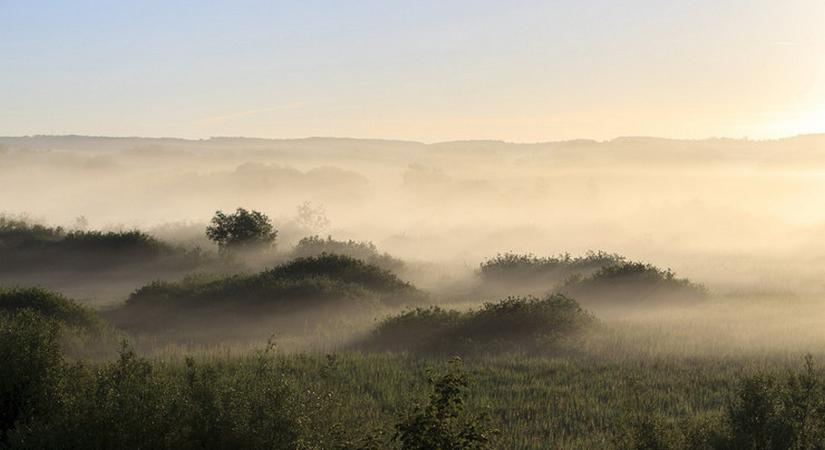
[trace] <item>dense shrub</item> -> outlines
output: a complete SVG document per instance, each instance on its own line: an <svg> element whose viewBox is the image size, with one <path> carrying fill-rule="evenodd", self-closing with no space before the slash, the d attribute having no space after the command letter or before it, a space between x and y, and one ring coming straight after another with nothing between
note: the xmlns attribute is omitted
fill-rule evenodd
<svg viewBox="0 0 825 450"><path fill-rule="evenodd" d="M743 379L734 396L720 415L692 417L678 424L669 424L648 414L641 413L619 438L621 447L632 449L687 449L734 450L738 449L781 450L793 449L808 450L821 449L825 440L825 378L815 369L809 356L803 370L789 373L784 379L776 375L756 374Z"/></svg>
<svg viewBox="0 0 825 450"><path fill-rule="evenodd" d="M63 368L63 361L60 351L58 323L30 310L25 310L14 314L6 312L0 313L0 448L7 442L9 433L20 424L26 424L35 417L45 415L59 400L56 387L60 381Z"/></svg>
<svg viewBox="0 0 825 450"><path fill-rule="evenodd" d="M381 322L366 343L367 348L401 350L419 350L437 345L438 341L456 330L465 319L465 314L454 310L446 310L437 306L432 306L425 308L415 308L390 317Z"/></svg>
<svg viewBox="0 0 825 450"><path fill-rule="evenodd" d="M624 261L624 257L614 254L598 251L600 252L589 252L582 256L574 257L569 254L563 254L553 257L541 257L531 254L524 254L508 253L500 254L481 263L479 272L482 280L505 283L556 283L576 274L587 275L603 268L618 264Z"/></svg>
<svg viewBox="0 0 825 450"><path fill-rule="evenodd" d="M28 311L12 316L0 316L0 385L0 448L21 449L133 448L160 449L340 449L485 449L491 447L491 438L496 434L486 414L465 407L469 380L456 364L445 373L429 372L430 393L427 399L406 409L397 421L382 422L371 434L364 423L349 421L342 423L334 393L321 385L289 375L279 356L269 347L253 356L227 362L197 362L187 358L185 365L154 362L141 358L124 343L117 359L109 363L70 365L64 362L57 343L58 326L39 315ZM379 431L391 427L394 422L396 433L386 434ZM323 375L327 366L317 367Z"/></svg>
<svg viewBox="0 0 825 450"><path fill-rule="evenodd" d="M0 311L14 313L24 310L30 310L58 323L86 331L96 331L103 325L94 311L75 302L58 293L40 288L0 288Z"/></svg>
<svg viewBox="0 0 825 450"><path fill-rule="evenodd" d="M213 365L197 364L189 359L183 372L162 367L138 357L128 347L124 347L117 360L98 368L76 366L63 369L62 378L52 380L51 389L59 394L62 400L18 423L7 435L6 441L10 448L132 448L221 449L228 448L251 449L301 449L301 442L312 442L316 439L300 425L310 420L302 414L306 397L298 397L275 365L271 357L264 355L235 371L225 370Z"/></svg>
<svg viewBox="0 0 825 450"><path fill-rule="evenodd" d="M481 309L464 312L449 311L436 307L408 311L384 320L365 342L365 347L371 349L411 351L460 352L512 350L520 350L536 352L550 352L558 350L558 344L582 331L595 322L594 318L571 299L560 294L554 294L541 299L530 297L509 297L497 303L487 303Z"/></svg>
<svg viewBox="0 0 825 450"><path fill-rule="evenodd" d="M79 230L67 231L60 227L50 227L18 219L0 216L0 269L13 272L52 270L108 269L120 266L144 265L150 262L178 267L193 267L203 262L204 256L198 249L190 250L173 246L138 230L120 231L83 231Z"/></svg>
<svg viewBox="0 0 825 450"><path fill-rule="evenodd" d="M603 303L660 300L694 300L706 296L707 292L705 287L684 278L678 278L670 269L664 270L651 265L637 262L623 262L619 264L604 267L588 277L576 276L569 278L559 290L564 293L586 302L596 302Z"/></svg>
<svg viewBox="0 0 825 450"><path fill-rule="evenodd" d="M430 373L428 379L431 390L426 402L414 404L405 414L396 426L397 432L396 438L400 441L402 450L429 450L433 449L454 450L480 450L492 448L492 439L497 432L490 424L487 416L479 413L471 413L466 410L464 398L469 385L468 378L458 365L461 360L454 360L452 367L445 373Z"/></svg>
<svg viewBox="0 0 825 450"><path fill-rule="evenodd" d="M371 242L356 241L352 240L343 241L335 240L330 236L325 239L315 236L311 236L301 239L293 250L294 257L300 258L318 256L324 254L336 254L348 256L388 270L395 271L403 268L403 262L399 259L393 257L387 253L380 253L375 245Z"/></svg>
<svg viewBox="0 0 825 450"><path fill-rule="evenodd" d="M213 318L219 313L223 325L232 325L233 318L240 320L258 319L273 315L299 312L312 313L319 316L351 309L370 309L382 306L420 302L424 297L423 293L390 272L356 259L340 255L323 255L316 257L300 258L266 271L251 275L236 275L225 277L189 277L179 282L154 282L135 291L121 310L111 313L116 323L133 329L166 328L182 321L189 321L195 324Z"/></svg>
<svg viewBox="0 0 825 450"><path fill-rule="evenodd" d="M65 235L65 230L61 227L50 227L28 221L24 219L18 219L0 214L0 249L14 248L20 246L36 245L39 243L61 240Z"/></svg>
<svg viewBox="0 0 825 450"><path fill-rule="evenodd" d="M405 303L408 295L415 295L415 288L410 284L401 280L392 272L369 263L345 255L324 254L314 257L298 258L264 273L269 278L298 279L312 277L325 277L347 283L353 283L375 292L382 294L383 301L389 303Z"/></svg>

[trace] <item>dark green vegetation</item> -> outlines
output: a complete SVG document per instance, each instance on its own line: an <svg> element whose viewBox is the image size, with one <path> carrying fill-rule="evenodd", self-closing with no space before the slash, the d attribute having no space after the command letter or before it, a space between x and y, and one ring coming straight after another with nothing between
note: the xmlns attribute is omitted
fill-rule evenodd
<svg viewBox="0 0 825 450"><path fill-rule="evenodd" d="M678 278L670 269L662 270L652 265L636 262L622 262L618 264L606 266L588 276L577 275L570 278L558 289L588 304L626 304L636 302L659 303L665 302L698 300L706 296L707 292L705 287L684 278Z"/></svg>
<svg viewBox="0 0 825 450"><path fill-rule="evenodd" d="M123 231L71 230L39 224L26 219L18 219L0 215L0 285L35 285L54 289L76 298L92 299L98 302L108 302L125 296L134 288L157 278L174 278L193 271L209 271L222 270L226 264L198 248L179 246L158 239L142 231L135 230Z"/></svg>
<svg viewBox="0 0 825 450"><path fill-rule="evenodd" d="M549 292L560 292L572 297L587 306L596 305L602 306L609 305L622 306L638 302L656 303L698 300L707 295L705 287L676 276L670 269L661 269L650 264L629 261L620 255L598 251L575 257L565 253L556 257L540 257L530 254L525 255L512 253L500 254L482 263L479 270L480 286L477 290L481 293L491 293L497 294L518 292L522 295L542 295Z"/></svg>
<svg viewBox="0 0 825 450"><path fill-rule="evenodd" d="M295 359L274 353L271 347L243 359L209 363L187 359L185 364L162 365L140 358L124 344L115 361L92 366L66 362L59 348L57 323L27 310L21 314L0 316L0 398L0 448L78 449L83 448L218 449L426 449L431 442L448 449L487 449L494 434L485 418L465 410L469 381L457 366L429 378L432 387L426 401L409 396L410 408L400 404L397 412L364 409L356 412L354 402L369 405L370 397L342 389L345 374L332 356L319 366L317 359Z"/></svg>
<svg viewBox="0 0 825 450"><path fill-rule="evenodd" d="M677 359L629 360L590 357L538 358L515 354L466 358L462 368L444 359L394 354L283 354L271 348L243 357L176 360L169 362L144 360L125 347L113 361L77 364L66 360L59 350L59 325L29 311L0 317L0 409L0 446L12 448L207 448L346 449L505 448L510 449L589 448L686 449L694 448L815 449L823 440L823 374L812 365L787 375L784 361L767 361L759 365L744 359L714 360Z"/></svg>
<svg viewBox="0 0 825 450"><path fill-rule="evenodd" d="M63 326L75 328L80 331L99 331L103 325L95 312L88 308L80 305L60 294L40 288L14 288L10 289L0 287L0 313L15 314L24 310L28 310L48 318Z"/></svg>
<svg viewBox="0 0 825 450"><path fill-rule="evenodd" d="M483 281L513 284L538 284L549 286L565 280L573 275L589 275L605 267L617 265L625 261L625 258L620 255L600 251L596 252L589 252L583 256L574 257L567 253L552 257L541 257L531 254L504 253L480 263L480 275Z"/></svg>
<svg viewBox="0 0 825 450"><path fill-rule="evenodd" d="M467 302L448 306L439 292L425 293L387 269L403 264L367 242L344 241L307 237L270 268L240 273L237 265L211 274L194 274L199 265L174 267L186 275L176 282L166 275L135 290L123 305L99 313L121 331L97 334L81 348L71 333L105 329L105 323L95 313L56 293L38 288L0 289L0 448L485 449L603 448L668 449L815 449L825 438L825 381L811 360L802 371L787 373L788 360L767 352L734 357L720 352L722 342L703 336L710 328L666 329L693 317L684 312L719 302L694 302L708 295L703 287L657 267L601 252L578 257L503 254L482 264ZM7 221L3 248L31 249L20 236L40 236L33 242L74 242L78 249L114 248L113 255L145 255L143 262L191 256L190 251L178 249L141 233L64 232L60 229ZM247 349L274 334L275 342L312 341L349 320L352 329L331 338L330 352L288 353L269 346L255 353ZM618 320L673 307L668 326L659 318L632 332L586 312L604 304L619 306ZM124 333L149 359L124 346L116 356L110 351L119 333ZM668 348L661 341L670 336L681 345ZM96 276L105 269L90 265L83 269ZM693 336L691 346L681 343L683 336ZM463 365L450 360L456 354L464 358ZM481 304L480 299L504 299ZM75 248L66 243L53 248Z"/></svg>
<svg viewBox="0 0 825 450"><path fill-rule="evenodd" d="M426 296L410 284L401 280L391 272L348 256L324 254L316 257L298 258L282 265L256 274L213 277L189 277L179 282L156 282L136 290L121 309L109 313L116 324L137 331L181 330L185 328L202 329L206 327L210 333L224 327L236 327L241 323L259 322L267 319L276 321L277 327L271 323L267 333L278 331L294 332L296 328L303 327L308 320L313 323L348 312L369 311L375 312L381 308L421 303Z"/></svg>
<svg viewBox="0 0 825 450"><path fill-rule="evenodd" d="M413 309L387 319L381 323L364 344L367 349L410 351L422 353L457 353L519 351L541 354L557 353L563 344L574 338L594 323L594 318L579 307L575 301L559 293L541 299L528 297L524 298L511 297L496 303L486 303L481 309L462 312L434 307Z"/></svg>
<svg viewBox="0 0 825 450"><path fill-rule="evenodd" d="M825 380L821 372L815 369L812 359L808 357L802 370L794 371L782 376L765 373L756 373L745 377L735 389L735 394L720 412L689 417L674 423L652 413L639 411L629 422L624 434L619 437L620 448L637 449L712 449L726 450L747 449L781 450L788 449L819 449L825 445Z"/></svg>
<svg viewBox="0 0 825 450"><path fill-rule="evenodd" d="M397 271L404 266L403 261L386 253L380 253L376 247L372 242L366 242L349 240L345 241L336 240L329 236L325 239L315 236L310 236L300 240L292 252L293 256L298 258L316 256L323 254L337 254L352 257L391 271Z"/></svg>
<svg viewBox="0 0 825 450"><path fill-rule="evenodd" d="M278 231L274 229L272 222L265 214L254 210L250 211L239 207L236 212L228 215L220 211L216 212L206 230L207 237L216 243L223 252L246 249L256 249L273 245L277 236Z"/></svg>
<svg viewBox="0 0 825 450"><path fill-rule="evenodd" d="M74 271L109 270L116 267L160 265L172 268L194 267L202 263L203 256L199 250L177 247L158 240L145 233L136 230L103 232L99 231L66 230L60 227L51 227L29 222L24 220L0 216L0 268L5 274L35 270L69 270Z"/></svg>

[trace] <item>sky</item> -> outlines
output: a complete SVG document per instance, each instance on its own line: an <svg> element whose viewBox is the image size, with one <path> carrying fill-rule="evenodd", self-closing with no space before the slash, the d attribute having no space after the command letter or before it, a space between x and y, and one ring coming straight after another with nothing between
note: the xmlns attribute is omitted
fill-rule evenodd
<svg viewBox="0 0 825 450"><path fill-rule="evenodd" d="M282 138L325 136L402 139L429 142L468 139L492 139L527 142L588 138L601 140L638 135L683 138L726 137L764 139L825 131L825 0L700 0L668 2L659 0L431 1L314 1L70 1L0 0L0 135L57 134L182 137L239 136Z"/></svg>

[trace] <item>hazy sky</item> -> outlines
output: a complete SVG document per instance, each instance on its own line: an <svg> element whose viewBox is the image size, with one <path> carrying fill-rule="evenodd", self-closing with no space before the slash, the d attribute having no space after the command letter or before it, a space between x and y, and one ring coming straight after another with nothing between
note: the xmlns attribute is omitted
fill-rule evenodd
<svg viewBox="0 0 825 450"><path fill-rule="evenodd" d="M389 1L132 1L70 1L0 0L0 135L73 134L202 137L236 135L268 137L341 136L394 138L433 141L474 138L534 141L580 138L606 139L624 135L691 137L721 136L762 138L825 131L825 0L733 0Z"/></svg>

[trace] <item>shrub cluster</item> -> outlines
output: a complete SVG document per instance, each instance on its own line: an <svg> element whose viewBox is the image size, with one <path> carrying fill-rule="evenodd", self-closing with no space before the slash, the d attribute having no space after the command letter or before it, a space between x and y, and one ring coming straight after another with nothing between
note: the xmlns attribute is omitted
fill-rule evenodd
<svg viewBox="0 0 825 450"><path fill-rule="evenodd" d="M552 257L541 257L531 254L504 253L480 263L480 273L482 280L505 283L557 283L575 274L587 275L600 269L622 263L625 259L620 255L599 251L597 252L589 252L582 256L574 257L567 253Z"/></svg>
<svg viewBox="0 0 825 450"><path fill-rule="evenodd" d="M0 269L7 271L19 271L51 269L106 269L115 266L123 266L162 261L177 267L192 267L202 262L204 257L199 250L189 250L173 246L138 230L122 231L87 231L75 230L67 231L61 227L50 227L0 215Z"/></svg>
<svg viewBox="0 0 825 450"><path fill-rule="evenodd" d="M387 253L380 253L375 245L371 242L349 240L345 241L335 240L330 236L325 239L318 236L310 236L300 240L292 252L294 256L298 258L318 256L322 254L336 254L348 256L388 270L395 271L400 270L404 265L401 260L392 256Z"/></svg>
<svg viewBox="0 0 825 450"><path fill-rule="evenodd" d="M804 449L821 449L825 440L825 379L815 369L809 356L802 370L789 373L785 378L774 375L759 374L748 377L742 381L733 398L719 415L693 417L675 424L667 424L660 418L643 413L639 417L631 418L619 440L618 447L630 449L697 449L720 450L750 449L771 450Z"/></svg>
<svg viewBox="0 0 825 450"><path fill-rule="evenodd" d="M185 365L151 362L139 357L125 343L114 362L90 365L69 363L63 359L58 342L58 324L29 310L18 313L0 315L0 407L0 448L17 449L138 448L153 449L263 449L306 450L431 449L488 449L495 434L485 415L467 411L464 407L469 381L458 366L430 377L431 392L427 400L402 408L403 413L394 425L396 433L389 433L392 423L373 425L345 422L335 412L339 407L334 392L323 386L290 377L279 356L269 347L253 356L227 363L186 361Z"/></svg>
<svg viewBox="0 0 825 450"><path fill-rule="evenodd" d="M412 285L399 279L396 275L378 267L346 256L325 254L315 257L299 258L277 267L252 275L235 275L217 278L200 276L189 277L180 282L156 282L138 289L131 295L122 309L113 313L113 318L121 324L137 328L156 327L168 327L182 320L200 321L219 312L227 317L244 317L254 319L273 314L300 312L324 313L356 308L371 308L420 302L425 295Z"/></svg>
<svg viewBox="0 0 825 450"><path fill-rule="evenodd" d="M420 352L477 352L519 350L544 353L558 351L560 342L573 338L595 322L594 317L582 309L574 300L559 293L542 298L526 297L510 297L495 303L486 303L481 309L464 312L447 310L437 307L413 309L384 320L366 341L365 346L370 349Z"/></svg>
<svg viewBox="0 0 825 450"><path fill-rule="evenodd" d="M694 283L685 278L679 278L669 269L664 270L649 264L637 262L623 262L618 264L607 266L588 276L574 276L570 278L560 287L559 291L583 301L597 303L606 303L663 300L694 300L705 297L707 293L706 288L702 285Z"/></svg>
<svg viewBox="0 0 825 450"><path fill-rule="evenodd" d="M102 323L95 312L88 308L80 305L58 293L40 288L0 288L0 312L12 314L25 310L29 310L54 321L58 324L78 329L78 330L95 332L101 329Z"/></svg>

